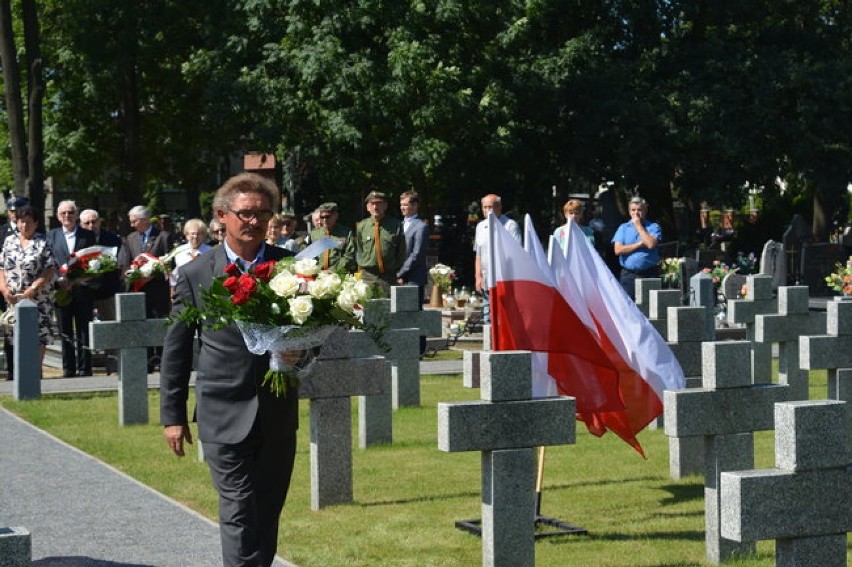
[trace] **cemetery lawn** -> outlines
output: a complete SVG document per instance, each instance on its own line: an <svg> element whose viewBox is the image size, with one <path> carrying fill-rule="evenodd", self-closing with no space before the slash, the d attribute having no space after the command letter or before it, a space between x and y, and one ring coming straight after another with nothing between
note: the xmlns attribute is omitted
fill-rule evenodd
<svg viewBox="0 0 852 567"><path fill-rule="evenodd" d="M480 453L444 453L437 450L437 402L478 399L479 391L463 389L460 375L422 377L422 407L401 409L394 414L394 445L359 451L354 440L354 504L329 507L317 512L310 511L308 401L302 400L298 453L290 493L282 518L279 554L302 567L327 566L452 566L481 564L481 539L455 529L454 520L481 518ZM613 434L595 438L578 422L576 445L547 448L542 514L588 529L589 535L542 538L536 543L536 565L540 567L655 566L664 567L708 565L704 560L703 479L694 476L677 482L669 479L667 440L662 430L644 431L638 436L649 459L645 460ZM194 445L185 459L176 459L168 453L158 424L159 393L150 392L151 425L118 427L116 394L50 395L36 401L16 402L9 396L0 397L0 404L30 422L210 518L216 520L216 497L205 465L197 462ZM767 468L774 466L774 441L771 431L756 434L756 467ZM732 562L725 565L773 567L775 542L759 542L757 556ZM826 390L825 371L811 372L811 399L824 398ZM353 402L353 432L357 438L357 402ZM846 559L852 559L852 541Z"/></svg>

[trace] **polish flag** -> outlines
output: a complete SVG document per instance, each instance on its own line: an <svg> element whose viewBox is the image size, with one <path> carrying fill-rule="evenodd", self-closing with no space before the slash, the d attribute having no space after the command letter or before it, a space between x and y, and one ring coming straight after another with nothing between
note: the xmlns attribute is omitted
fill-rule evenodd
<svg viewBox="0 0 852 567"><path fill-rule="evenodd" d="M493 347L495 351L525 350L546 354L546 360L537 354L535 358L536 383L542 378L545 371L555 382L559 392L576 398L577 411L581 415L622 410L618 387L618 371L594 334L567 303L557 288L553 272L546 263L540 263L544 253L535 249L533 255L525 251L496 219L489 217L491 247L489 277L489 297L491 309ZM531 244L538 240L527 238Z"/></svg>
<svg viewBox="0 0 852 567"><path fill-rule="evenodd" d="M619 373L618 390L624 409L602 411L595 414L595 421L601 428L611 430L644 455L635 435L663 412L663 390L677 390L685 388L685 379L681 368L671 349L627 294L575 223L570 222L563 257L567 264L567 277L558 280L564 296L575 310L588 309L599 331L600 344Z"/></svg>

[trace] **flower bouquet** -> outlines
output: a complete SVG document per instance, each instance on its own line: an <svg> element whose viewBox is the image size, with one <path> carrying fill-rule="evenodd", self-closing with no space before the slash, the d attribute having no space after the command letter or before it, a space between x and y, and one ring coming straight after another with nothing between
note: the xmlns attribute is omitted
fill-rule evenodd
<svg viewBox="0 0 852 567"><path fill-rule="evenodd" d="M443 291L450 289L456 277L455 271L450 266L439 263L433 266L429 271L429 275L433 285L437 286Z"/></svg>
<svg viewBox="0 0 852 567"><path fill-rule="evenodd" d="M130 291L137 292L141 290L146 284L155 279L165 279L166 275L166 264L158 257L148 253L141 253L131 263L129 268L125 273L125 278L129 286Z"/></svg>
<svg viewBox="0 0 852 567"><path fill-rule="evenodd" d="M680 266L683 262L683 258L663 258L659 263L661 278L664 285L669 288L675 288L678 286L680 279Z"/></svg>
<svg viewBox="0 0 852 567"><path fill-rule="evenodd" d="M845 264L839 262L835 264L835 270L830 275L825 278L827 285L833 290L841 293L846 296L852 295L852 255L847 260Z"/></svg>
<svg viewBox="0 0 852 567"><path fill-rule="evenodd" d="M289 389L298 387L298 372L306 369L314 361L310 350L321 345L330 334L342 326L371 330L363 324L363 304L377 292L373 288L352 275L320 270L315 258L297 259L290 257L277 262L267 261L244 272L235 264L227 265L224 276L215 278L209 288L201 291L204 309L188 306L177 318L187 324L206 324L215 329L234 322L240 329L249 351L255 354L270 353L270 368L263 381L276 396L285 396ZM294 365L292 351L305 351Z"/></svg>
<svg viewBox="0 0 852 567"><path fill-rule="evenodd" d="M737 269L737 272L743 275L747 275L757 273L757 256L752 252L747 255L743 252L739 251L734 262Z"/></svg>
<svg viewBox="0 0 852 567"><path fill-rule="evenodd" d="M60 307L65 307L71 304L72 298L70 289L73 285L87 281L99 275L119 269L116 259L117 247L92 246L71 253L66 263L59 268L60 275L54 288L54 303Z"/></svg>
<svg viewBox="0 0 852 567"><path fill-rule="evenodd" d="M718 288L726 275L730 273L737 272L738 268L731 269L728 265L718 260L714 260L711 268L703 268L702 271L709 274L711 276L714 286Z"/></svg>

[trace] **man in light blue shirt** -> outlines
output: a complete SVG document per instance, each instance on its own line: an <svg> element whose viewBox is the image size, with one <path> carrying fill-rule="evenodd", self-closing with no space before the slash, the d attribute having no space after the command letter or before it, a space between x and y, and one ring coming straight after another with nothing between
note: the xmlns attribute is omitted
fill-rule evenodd
<svg viewBox="0 0 852 567"><path fill-rule="evenodd" d="M659 277L659 253L657 246L662 237L661 227L647 219L648 203L642 198L637 196L631 199L628 209L630 220L620 225L612 239L615 253L618 257L621 268L620 282L630 298L635 300L635 279L640 278L650 278Z"/></svg>

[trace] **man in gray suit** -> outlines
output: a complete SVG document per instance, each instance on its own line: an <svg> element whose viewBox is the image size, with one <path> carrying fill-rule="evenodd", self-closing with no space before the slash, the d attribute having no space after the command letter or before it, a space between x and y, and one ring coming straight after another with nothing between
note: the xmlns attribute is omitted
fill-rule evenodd
<svg viewBox="0 0 852 567"><path fill-rule="evenodd" d="M401 285L417 285L419 294L419 305L422 310L425 286L428 276L427 250L429 241L430 227L425 221L419 218L419 194L414 191L406 191L400 197L400 209L403 216L403 226L407 255L401 267L397 273L397 283ZM425 353L427 340L425 336L420 336L420 354Z"/></svg>
<svg viewBox="0 0 852 567"><path fill-rule="evenodd" d="M274 559L277 547L279 517L288 491L295 455L298 420L298 397L295 391L279 398L260 385L269 366L269 355L254 355L249 352L238 328L233 324L217 330L174 322L167 331L161 369L161 419L167 444L176 455L184 456L184 442L193 442L188 423L187 401L192 360L192 346L197 332L200 337L196 385L198 434L213 481L219 495L219 522L224 566L269 566ZM265 245L267 225L278 205L278 191L272 182L256 174L244 173L231 178L218 190L213 202L214 213L226 230L224 243L182 267L176 287L172 315L179 315L188 305L203 309L200 291L209 287L214 277L223 275L227 264L236 263L245 271L257 264L293 255L289 250Z"/></svg>

